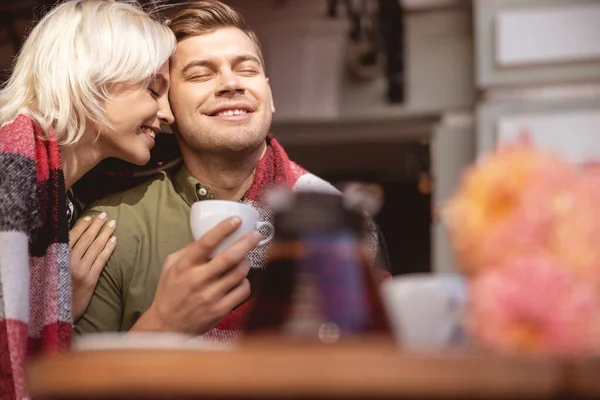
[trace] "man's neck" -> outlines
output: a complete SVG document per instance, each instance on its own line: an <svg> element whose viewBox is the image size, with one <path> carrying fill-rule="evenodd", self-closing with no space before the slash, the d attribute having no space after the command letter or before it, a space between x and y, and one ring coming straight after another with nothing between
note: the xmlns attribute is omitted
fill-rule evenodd
<svg viewBox="0 0 600 400"><path fill-rule="evenodd" d="M235 157L229 157L221 154L189 153L183 151L183 156L185 164L192 175L201 183L211 188L219 200L224 200L239 201L250 187L252 184L256 167L266 150L266 142L260 147L246 155Z"/></svg>

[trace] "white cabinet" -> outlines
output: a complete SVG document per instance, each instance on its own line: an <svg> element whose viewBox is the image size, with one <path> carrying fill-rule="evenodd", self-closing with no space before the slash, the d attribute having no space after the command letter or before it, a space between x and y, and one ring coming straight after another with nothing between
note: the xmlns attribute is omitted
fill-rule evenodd
<svg viewBox="0 0 600 400"><path fill-rule="evenodd" d="M600 81L600 0L475 0L474 7L477 65L477 84L484 89L500 86L536 85L593 81Z"/></svg>
<svg viewBox="0 0 600 400"><path fill-rule="evenodd" d="M533 66L549 63L578 62L594 60L600 60L600 34L600 4L576 4L567 6L563 5L541 8L500 10L496 16L495 42L496 48L495 57L496 63L503 67Z"/></svg>
<svg viewBox="0 0 600 400"><path fill-rule="evenodd" d="M516 140L521 132L527 132L536 146L557 152L568 160L577 163L595 160L600 160L600 96L581 97L550 99L502 101L484 103L479 107L478 116L478 132L477 139L478 155L484 155L500 143Z"/></svg>
<svg viewBox="0 0 600 400"><path fill-rule="evenodd" d="M551 113L534 113L522 115L500 117L497 126L497 139L499 143L517 141L520 132L527 131L532 141L539 147L557 152L570 161L576 163L594 160L600 161L600 108L595 110L589 109L562 110Z"/></svg>

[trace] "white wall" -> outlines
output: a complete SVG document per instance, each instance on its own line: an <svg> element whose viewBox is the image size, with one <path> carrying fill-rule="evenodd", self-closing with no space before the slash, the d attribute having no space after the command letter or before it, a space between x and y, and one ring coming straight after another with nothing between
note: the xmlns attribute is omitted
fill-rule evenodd
<svg viewBox="0 0 600 400"><path fill-rule="evenodd" d="M448 114L437 127L434 133L432 143L432 171L434 179L433 204L434 219L431 229L432 247L432 259L433 269L437 272L451 272L457 270L456 261L449 240L448 233L438 217L440 209L455 191L466 167L474 160L476 155L474 118L470 112Z"/></svg>
<svg viewBox="0 0 600 400"><path fill-rule="evenodd" d="M277 121L391 118L402 118L408 116L439 114L449 110L461 110L471 108L475 102L473 43L469 8L446 9L407 14L405 19L406 75L407 101L401 105L389 105L386 99L386 83L383 67L380 76L372 82L359 83L344 76L345 58L345 43L347 39L348 25L345 19L333 21L326 18L326 0L280 1L257 0L252 2L233 0L228 2L240 8L261 38L278 111L275 116Z"/></svg>

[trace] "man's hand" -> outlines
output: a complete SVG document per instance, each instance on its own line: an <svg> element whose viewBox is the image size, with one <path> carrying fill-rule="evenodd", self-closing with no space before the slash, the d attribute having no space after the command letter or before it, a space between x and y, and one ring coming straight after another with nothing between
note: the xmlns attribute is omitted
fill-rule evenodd
<svg viewBox="0 0 600 400"><path fill-rule="evenodd" d="M213 327L234 308L250 296L250 284L246 278L250 268L249 262L245 259L245 255L256 246L261 239L260 233L256 232L249 233L210 261L209 256L220 243L240 226L240 218L234 217L223 221L199 239L167 257L165 261L153 303L132 328L137 331L166 331L187 333L196 335L204 333Z"/></svg>
<svg viewBox="0 0 600 400"><path fill-rule="evenodd" d="M91 217L86 217L78 221L69 234L69 240L72 282L72 302L73 316L74 322L84 313L89 303L101 272L115 248L116 238L112 235L115 229L116 221L111 221L105 225L106 213L102 213L92 222Z"/></svg>

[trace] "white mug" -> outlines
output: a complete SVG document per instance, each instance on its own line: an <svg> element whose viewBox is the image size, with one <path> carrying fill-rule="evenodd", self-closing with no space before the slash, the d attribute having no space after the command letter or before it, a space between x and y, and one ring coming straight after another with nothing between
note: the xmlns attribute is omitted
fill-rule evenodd
<svg viewBox="0 0 600 400"><path fill-rule="evenodd" d="M220 200L203 200L193 204L191 208L190 224L193 237L197 240L213 228L219 223L227 218L235 216L239 217L241 221L240 227L223 241L212 253L210 257L214 257L230 246L247 233L267 227L269 232L265 238L259 242L258 246L263 246L270 242L274 235L274 228L272 224L268 222L258 221L259 215L257 210L251 206L239 202Z"/></svg>
<svg viewBox="0 0 600 400"><path fill-rule="evenodd" d="M406 349L427 350L441 350L447 348L463 347L467 345L468 339L465 329L464 320L467 293L466 280L461 275L448 273L417 274L399 275L382 283L382 297L386 306L391 325L395 333L397 342Z"/></svg>

